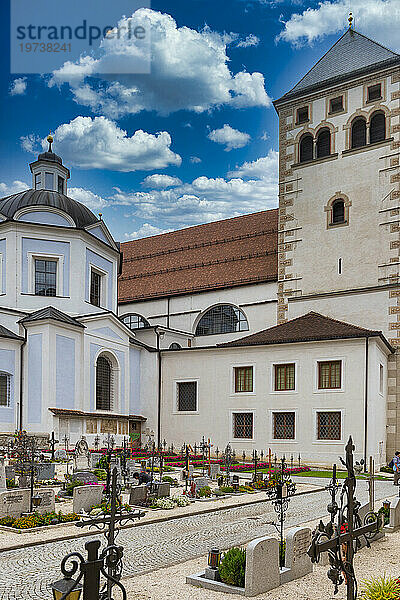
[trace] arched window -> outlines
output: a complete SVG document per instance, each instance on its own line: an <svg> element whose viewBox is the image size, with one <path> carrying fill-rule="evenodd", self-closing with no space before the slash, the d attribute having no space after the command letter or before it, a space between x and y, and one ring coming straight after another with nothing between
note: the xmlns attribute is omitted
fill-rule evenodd
<svg viewBox="0 0 400 600"><path fill-rule="evenodd" d="M151 327L149 323L145 318L138 314L135 313L126 315L120 317L123 323L127 325L131 330L145 328Z"/></svg>
<svg viewBox="0 0 400 600"><path fill-rule="evenodd" d="M99 356L96 363L96 410L112 410L112 367L110 361L104 356Z"/></svg>
<svg viewBox="0 0 400 600"><path fill-rule="evenodd" d="M366 123L365 118L361 117L355 119L352 124L351 129L351 147L356 148L361 147L366 145Z"/></svg>
<svg viewBox="0 0 400 600"><path fill-rule="evenodd" d="M336 224L345 223L345 205L343 199L339 199L335 200L332 206L332 210L331 221L332 224Z"/></svg>
<svg viewBox="0 0 400 600"><path fill-rule="evenodd" d="M384 140L386 136L385 127L385 113L381 112L375 112L372 116L370 122L370 144Z"/></svg>
<svg viewBox="0 0 400 600"><path fill-rule="evenodd" d="M331 155L331 138L330 129L324 128L318 133L316 145L316 157L320 158Z"/></svg>
<svg viewBox="0 0 400 600"><path fill-rule="evenodd" d="M170 344L169 349L177 350L181 349L181 345L178 343L174 342Z"/></svg>
<svg viewBox="0 0 400 600"><path fill-rule="evenodd" d="M218 305L208 310L201 318L197 325L195 335L208 335L246 331L249 329L247 319L242 311L230 305Z"/></svg>
<svg viewBox="0 0 400 600"><path fill-rule="evenodd" d="M309 161L313 159L313 138L311 134L305 134L301 137L300 141L299 158L299 162L304 162Z"/></svg>

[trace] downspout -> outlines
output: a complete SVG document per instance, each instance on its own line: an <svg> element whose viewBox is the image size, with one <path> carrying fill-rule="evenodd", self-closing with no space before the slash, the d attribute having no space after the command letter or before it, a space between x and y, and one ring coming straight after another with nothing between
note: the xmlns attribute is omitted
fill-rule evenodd
<svg viewBox="0 0 400 600"><path fill-rule="evenodd" d="M368 366L369 354L369 339L367 336L365 339L365 368L364 401L364 472L368 471L367 470L367 445L368 437L367 433L368 423L368 372L369 364Z"/></svg>
<svg viewBox="0 0 400 600"><path fill-rule="evenodd" d="M20 323L24 330L24 339L20 347L20 379L19 402L19 427L16 428L21 432L23 429L23 379L24 359L23 361L24 355L24 348L27 342L27 331L24 325Z"/></svg>
<svg viewBox="0 0 400 600"><path fill-rule="evenodd" d="M155 331L157 338L157 345L158 367L158 384L157 407L158 405L157 412L157 448L161 448L161 384L162 364L161 360L162 360L160 345L160 337L161 333L156 327Z"/></svg>

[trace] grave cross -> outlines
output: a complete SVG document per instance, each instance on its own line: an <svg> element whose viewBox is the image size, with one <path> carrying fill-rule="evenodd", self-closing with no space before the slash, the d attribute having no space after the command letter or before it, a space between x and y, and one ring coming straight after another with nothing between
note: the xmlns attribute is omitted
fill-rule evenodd
<svg viewBox="0 0 400 600"><path fill-rule="evenodd" d="M322 552L328 552L330 567L328 575L335 587L335 595L338 590L338 586L345 581L347 588L347 600L355 600L357 596L357 583L353 566L353 558L360 544L360 537L364 537L369 548L369 540L379 532L381 524L380 517L371 511L365 516L363 525L358 512L360 504L355 497L356 480L354 470L353 452L355 448L351 435L346 446L346 461L340 459L347 469L347 477L343 485L340 500L340 507L333 508L338 517L337 525L332 519L325 527L322 520L314 533L311 545L308 552L312 562L318 562Z"/></svg>
<svg viewBox="0 0 400 600"><path fill-rule="evenodd" d="M55 439L55 435L53 430L49 441L51 448L51 460L54 461L55 455L55 447L59 442L59 440Z"/></svg>

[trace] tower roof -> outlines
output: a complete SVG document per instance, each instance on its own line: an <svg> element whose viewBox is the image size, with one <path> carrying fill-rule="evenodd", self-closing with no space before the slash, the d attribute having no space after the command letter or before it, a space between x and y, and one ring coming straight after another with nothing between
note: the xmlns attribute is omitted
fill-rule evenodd
<svg viewBox="0 0 400 600"><path fill-rule="evenodd" d="M304 94L337 82L348 79L361 74L396 64L400 64L400 55L352 29L348 29L341 37L292 89L273 104L276 105L284 101Z"/></svg>

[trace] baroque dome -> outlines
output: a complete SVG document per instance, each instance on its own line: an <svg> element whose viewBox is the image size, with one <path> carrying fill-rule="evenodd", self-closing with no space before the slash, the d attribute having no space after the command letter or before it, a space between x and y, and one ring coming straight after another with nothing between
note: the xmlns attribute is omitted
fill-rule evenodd
<svg viewBox="0 0 400 600"><path fill-rule="evenodd" d="M78 228L84 228L95 223L99 220L88 208L79 202L65 195L53 190L37 189L38 190L30 189L0 199L0 213L8 219L14 219L14 215L20 210L29 207L36 209L40 207L57 209L65 213L70 216Z"/></svg>

